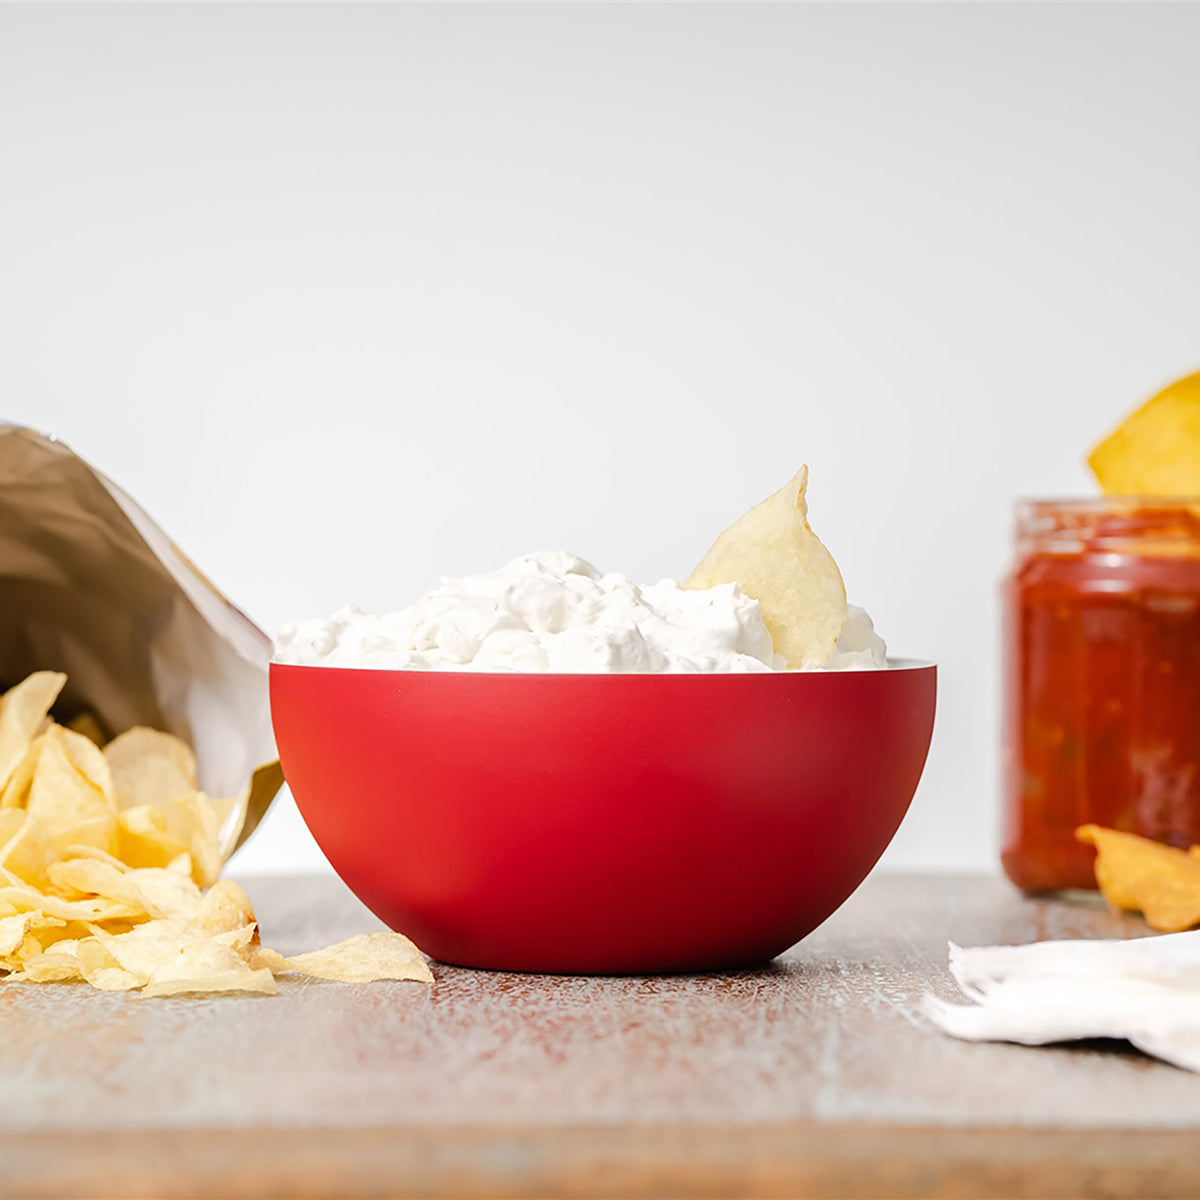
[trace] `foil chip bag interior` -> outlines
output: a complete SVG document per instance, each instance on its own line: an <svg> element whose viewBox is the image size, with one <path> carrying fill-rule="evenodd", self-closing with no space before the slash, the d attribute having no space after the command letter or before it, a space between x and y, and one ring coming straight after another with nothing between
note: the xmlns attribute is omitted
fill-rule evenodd
<svg viewBox="0 0 1200 1200"><path fill-rule="evenodd" d="M153 520L126 493L59 440L20 426L0 423L0 692L38 670L64 671L69 679L53 711L62 723L88 712L109 739L138 724L166 731L190 743L197 757L200 786L211 796L237 796L248 791L244 816L239 811L222 832L222 856L227 859L255 828L283 783L271 727L268 680L272 641L204 576Z"/></svg>

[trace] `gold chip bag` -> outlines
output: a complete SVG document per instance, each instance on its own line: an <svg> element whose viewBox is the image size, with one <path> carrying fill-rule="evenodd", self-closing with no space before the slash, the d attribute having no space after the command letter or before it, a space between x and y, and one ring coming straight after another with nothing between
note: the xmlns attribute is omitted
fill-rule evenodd
<svg viewBox="0 0 1200 1200"><path fill-rule="evenodd" d="M267 684L272 642L221 594L125 493L62 443L22 427L0 424L0 885L0 982L75 983L157 997L215 992L273 993L279 973L358 982L374 979L433 980L427 962L411 942L397 933L376 932L288 960L262 946L253 907L236 883L219 877L226 859L256 826L282 782L271 730Z"/></svg>
<svg viewBox="0 0 1200 1200"><path fill-rule="evenodd" d="M0 719L0 777L10 777L20 747L53 675L67 676L56 688L55 717L68 731L96 744L138 726L175 735L191 756L199 787L209 795L233 800L218 815L222 822L219 858L222 862L255 828L282 783L271 727L267 684L272 641L208 581L151 518L127 494L60 441L19 426L0 423L0 692L33 675L36 680ZM191 823L200 818L194 811L161 815L178 842L187 843ZM161 841L161 829L144 830L136 813L127 820L127 836ZM56 754L69 752L73 760L87 754L73 738L61 738ZM10 806L22 780L11 780Z"/></svg>

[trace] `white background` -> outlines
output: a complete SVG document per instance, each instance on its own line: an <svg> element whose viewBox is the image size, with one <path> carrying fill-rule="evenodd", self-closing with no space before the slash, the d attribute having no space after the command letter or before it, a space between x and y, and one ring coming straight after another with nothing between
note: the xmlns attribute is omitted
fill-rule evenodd
<svg viewBox="0 0 1200 1200"><path fill-rule="evenodd" d="M718 530L809 461L812 520L895 652L938 659L942 696L931 762L912 811L886 860L891 866L992 867L996 855L997 583L1005 567L1013 497L1090 490L1082 460L1091 443L1159 384L1200 365L1200 9L1189 7L690 7L6 7L0 11L0 414L60 434L140 499L192 557L271 633L289 616L323 614L349 599L377 609L405 604L440 574L490 568L527 549L564 547L643 579L685 574ZM290 803L281 803L237 863L240 870L305 868L322 861Z"/></svg>

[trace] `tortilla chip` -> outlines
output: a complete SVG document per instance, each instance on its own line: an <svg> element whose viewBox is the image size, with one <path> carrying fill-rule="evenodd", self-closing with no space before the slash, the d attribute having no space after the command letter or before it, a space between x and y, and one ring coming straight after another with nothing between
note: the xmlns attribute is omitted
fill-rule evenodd
<svg viewBox="0 0 1200 1200"><path fill-rule="evenodd" d="M1200 859L1193 854L1135 835L1086 824L1077 830L1077 838L1096 847L1097 853L1095 868L1097 883L1106 899L1114 908L1141 912L1151 927L1162 932L1182 931L1200 923Z"/></svg>

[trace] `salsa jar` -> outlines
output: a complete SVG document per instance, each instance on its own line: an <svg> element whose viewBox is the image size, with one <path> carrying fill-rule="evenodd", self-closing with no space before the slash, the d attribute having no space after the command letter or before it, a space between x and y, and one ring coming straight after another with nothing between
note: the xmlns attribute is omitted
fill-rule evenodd
<svg viewBox="0 0 1200 1200"><path fill-rule="evenodd" d="M1200 501L1106 497L1100 499L1019 502L1016 508L1014 567L1004 584L1003 869L1014 883L1026 890L1094 889L1094 850L1075 838L1076 827L1091 822L1183 848L1200 842Z"/></svg>

